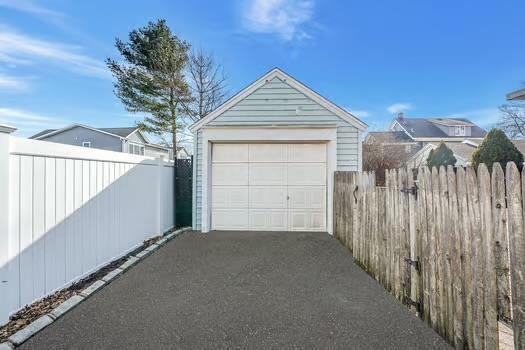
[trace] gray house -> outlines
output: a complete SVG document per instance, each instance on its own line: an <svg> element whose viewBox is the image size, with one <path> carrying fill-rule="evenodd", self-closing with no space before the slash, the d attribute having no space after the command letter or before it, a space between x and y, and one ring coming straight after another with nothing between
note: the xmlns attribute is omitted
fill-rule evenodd
<svg viewBox="0 0 525 350"><path fill-rule="evenodd" d="M334 170L361 170L361 137L367 125L347 111L334 104L281 70L276 68L261 77L191 127L194 137L193 228L205 232L210 230L313 231L332 232L332 201Z"/></svg>
<svg viewBox="0 0 525 350"><path fill-rule="evenodd" d="M78 124L74 124L61 129L47 129L32 136L29 138L78 146L88 147L112 151L128 153L153 157L163 157L168 159L172 159L172 152L170 148L149 142L144 134L136 127L106 128L94 128L89 126ZM188 158L188 152L180 146L178 153L183 158Z"/></svg>
<svg viewBox="0 0 525 350"><path fill-rule="evenodd" d="M384 143L386 148L392 149L393 145L396 144L406 148L406 154L402 161L413 169L425 164L431 150L436 148L440 142L444 142L448 148L452 150L457 160L457 165L467 165L469 162L469 157L486 135L486 131L466 118L406 118L402 112L394 120L390 126L389 131L377 133L369 133L364 143L371 143L375 142Z"/></svg>

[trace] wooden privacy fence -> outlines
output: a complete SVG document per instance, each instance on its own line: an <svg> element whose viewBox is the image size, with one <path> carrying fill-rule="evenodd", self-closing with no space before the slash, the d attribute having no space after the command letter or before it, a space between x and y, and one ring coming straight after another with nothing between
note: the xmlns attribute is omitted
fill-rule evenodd
<svg viewBox="0 0 525 350"><path fill-rule="evenodd" d="M386 187L375 187L374 173L335 172L334 229L337 238L351 250L356 262L397 298L417 311L420 317L458 349L498 349L498 319L513 322L515 349L525 349L525 243L524 226L525 172L521 177L515 163L508 163L505 173L499 164L494 164L491 174L483 163L477 171L471 167L430 169L423 167L414 172L404 169L386 170Z"/></svg>

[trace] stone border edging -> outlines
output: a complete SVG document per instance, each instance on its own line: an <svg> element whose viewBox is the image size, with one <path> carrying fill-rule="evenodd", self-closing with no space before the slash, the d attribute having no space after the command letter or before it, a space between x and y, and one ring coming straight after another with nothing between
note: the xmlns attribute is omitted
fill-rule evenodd
<svg viewBox="0 0 525 350"><path fill-rule="evenodd" d="M173 231L168 234L163 235L161 239L142 250L138 253L128 258L123 264L109 272L102 278L94 282L79 293L74 295L60 304L50 312L40 317L25 327L10 336L7 341L0 344L0 350L11 350L18 346L49 325L108 284L137 263L151 254L165 244L176 237L188 231L192 231L190 227L186 227L178 230Z"/></svg>

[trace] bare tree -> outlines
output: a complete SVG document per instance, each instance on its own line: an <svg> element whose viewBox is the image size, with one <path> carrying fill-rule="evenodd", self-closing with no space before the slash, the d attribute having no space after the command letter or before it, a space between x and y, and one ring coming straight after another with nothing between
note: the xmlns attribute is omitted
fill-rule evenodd
<svg viewBox="0 0 525 350"><path fill-rule="evenodd" d="M405 147L403 144L395 145L390 144L386 147L380 143L362 144L363 150L363 171L374 171L376 175L376 186L385 186L385 170L397 168L404 166L404 161L406 157Z"/></svg>
<svg viewBox="0 0 525 350"><path fill-rule="evenodd" d="M498 127L506 133L511 139L516 138L525 138L525 104L521 103L511 103L500 106L499 108L501 112L500 122L498 123Z"/></svg>
<svg viewBox="0 0 525 350"><path fill-rule="evenodd" d="M202 118L215 109L224 102L227 94L226 84L226 78L223 72L222 66L217 63L212 55L199 50L198 52L194 51L191 53L189 61L189 71L190 85L192 96L192 101L185 106L185 112L189 119L194 122Z"/></svg>

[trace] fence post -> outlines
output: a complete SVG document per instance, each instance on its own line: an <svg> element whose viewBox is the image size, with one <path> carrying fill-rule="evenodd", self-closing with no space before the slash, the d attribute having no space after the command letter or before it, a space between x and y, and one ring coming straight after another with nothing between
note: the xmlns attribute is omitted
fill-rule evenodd
<svg viewBox="0 0 525 350"><path fill-rule="evenodd" d="M17 129L0 124L0 193L3 193L0 196L0 296L0 325L7 322L9 314L8 302L9 298L4 297L8 295L8 265L9 243L9 218L10 214L9 205L10 198L9 193L9 152L10 138L9 134Z"/></svg>

